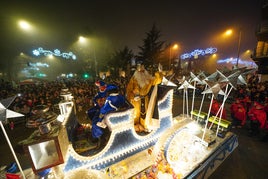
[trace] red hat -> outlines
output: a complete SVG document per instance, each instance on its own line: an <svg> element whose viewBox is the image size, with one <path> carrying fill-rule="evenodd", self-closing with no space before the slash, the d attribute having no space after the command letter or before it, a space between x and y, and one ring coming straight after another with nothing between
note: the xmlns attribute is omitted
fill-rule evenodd
<svg viewBox="0 0 268 179"><path fill-rule="evenodd" d="M99 89L100 92L104 92L106 90L106 86L107 86L105 82L99 80L95 82L95 84Z"/></svg>

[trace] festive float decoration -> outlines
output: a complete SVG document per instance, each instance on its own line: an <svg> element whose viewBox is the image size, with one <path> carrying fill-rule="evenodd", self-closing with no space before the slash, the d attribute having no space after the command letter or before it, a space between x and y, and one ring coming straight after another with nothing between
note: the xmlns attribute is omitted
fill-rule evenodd
<svg viewBox="0 0 268 179"><path fill-rule="evenodd" d="M237 136L228 130L231 123L228 119L221 119L221 115L224 103L228 97L232 89L235 89L237 84L245 82L244 76L251 71L244 68L226 72L218 71L206 77L202 74L197 75L191 74L191 79L184 78L177 90L183 89L184 93L183 104L187 103L187 115L172 116L174 88L162 85L158 85L156 96L156 105L158 112L159 127L153 129L148 133L142 135L135 132L134 128L133 113L133 107L126 102L126 108L119 111L113 112L105 116L104 120L110 133L107 143L102 149L88 155L82 155L76 152L70 136L60 140L69 140L67 151L63 155L64 162L52 168L59 175L56 177L64 177L68 178L68 174L74 173L87 170L89 176L95 174L100 176L104 175L110 178L159 178L163 177L182 178L191 178L198 177L207 178L224 160L238 145ZM190 117L188 113L188 88L195 89L195 82L200 83L206 86L203 95L199 110L192 107ZM76 123L76 118L72 115L68 115L61 123L64 131L68 130L67 134L72 134L72 128ZM221 95L223 100L222 106L215 117L210 115L212 99ZM208 111L202 110L203 101L203 97L208 94L212 95ZM225 128L225 135L219 135L219 128ZM216 125L216 130L212 130L211 124ZM69 107L66 114L71 114Z"/></svg>

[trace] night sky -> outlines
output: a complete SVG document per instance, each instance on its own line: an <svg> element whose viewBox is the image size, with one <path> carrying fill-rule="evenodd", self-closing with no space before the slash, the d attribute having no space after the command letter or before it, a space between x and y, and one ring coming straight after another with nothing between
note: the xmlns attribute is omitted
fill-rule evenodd
<svg viewBox="0 0 268 179"><path fill-rule="evenodd" d="M121 49L126 46L133 50L134 54L138 52L138 46L142 46L142 39L146 38L146 33L150 31L154 23L161 32L162 35L161 40L171 43L179 43L181 47L181 53L188 52L198 48L206 48L211 46L215 46L228 55L236 55L239 29L242 31L241 51L248 49L255 49L257 40L255 34L256 29L260 23L262 0L226 0L222 1L208 0L183 1L175 0L155 1L157 0L112 0L108 1L100 0L77 0L72 2L68 1L34 0L5 0L0 3L1 46L0 51L17 53L20 51L29 51L40 46L44 46L51 49L58 48L64 50L69 48L71 44L75 42L79 35L87 34L97 37L102 40L101 46L95 47L110 52ZM26 20L35 26L37 30L34 34L26 34L20 31L16 24L19 19ZM229 28L235 28L236 34L232 38L225 42L214 39Z"/></svg>

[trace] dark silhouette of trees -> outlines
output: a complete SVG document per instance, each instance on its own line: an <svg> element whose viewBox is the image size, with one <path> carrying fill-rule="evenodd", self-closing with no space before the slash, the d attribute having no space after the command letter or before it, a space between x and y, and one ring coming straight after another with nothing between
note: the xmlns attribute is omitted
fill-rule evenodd
<svg viewBox="0 0 268 179"><path fill-rule="evenodd" d="M165 42L160 40L161 35L162 37L160 30L158 30L155 24L153 24L152 29L148 32L146 33L147 37L143 39L143 45L141 46L139 46L140 51L137 56L137 60L139 60L143 62L145 66L150 66L157 65L161 60L163 52L163 46Z"/></svg>
<svg viewBox="0 0 268 179"><path fill-rule="evenodd" d="M113 73L113 75L118 75L118 73L120 69L124 69L125 70L129 68L131 61L131 60L134 56L133 51L131 50L126 46L121 50L115 51L114 53L110 59L108 63L109 68L110 66L111 73Z"/></svg>

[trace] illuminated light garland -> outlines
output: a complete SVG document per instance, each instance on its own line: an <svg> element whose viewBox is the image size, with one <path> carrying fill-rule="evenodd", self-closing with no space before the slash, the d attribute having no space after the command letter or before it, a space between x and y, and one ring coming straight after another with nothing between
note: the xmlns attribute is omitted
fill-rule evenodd
<svg viewBox="0 0 268 179"><path fill-rule="evenodd" d="M225 59L221 59L217 61L218 64L222 64L226 63L235 64L237 63L237 58L227 58ZM239 58L238 63L246 66L250 66L257 67L256 63L252 61L243 60Z"/></svg>
<svg viewBox="0 0 268 179"><path fill-rule="evenodd" d="M72 60L76 60L76 55L74 53L70 52L66 53L67 52L61 53L61 51L57 49L55 49L54 51L46 50L42 49L44 48L39 47L38 49L34 49L33 51L33 55L37 56L41 56L39 55L44 54L46 56L52 55L55 56L62 57L66 59L70 59L71 58Z"/></svg>
<svg viewBox="0 0 268 179"><path fill-rule="evenodd" d="M82 156L77 153L71 144L68 149L69 152L66 157L66 162L63 168L64 172L75 169L83 167L90 169L94 169L101 170L111 166L115 163L117 163L123 160L128 157L132 156L136 153L144 150L150 147L156 143L162 133L168 129L172 124L172 116L168 115L159 115L160 125L161 127L147 135L143 136L138 135L134 129L132 115L133 109L127 109L129 110L116 113L108 117L112 119L114 115L122 120L122 123L118 124L114 120L108 121L105 119L107 121L108 127L113 129L110 136L108 143L100 152L92 156ZM158 102L158 106L160 113L164 113L161 111L167 111L166 108L171 108L173 99L173 90L169 90L165 96L160 100ZM124 138L129 140L128 141L120 140ZM133 123L130 127L130 120ZM161 116L166 116L163 120ZM120 144L117 142L120 141Z"/></svg>
<svg viewBox="0 0 268 179"><path fill-rule="evenodd" d="M31 66L26 69L27 70L40 71L40 68L39 68L35 66Z"/></svg>
<svg viewBox="0 0 268 179"><path fill-rule="evenodd" d="M43 63L39 62L35 63L29 62L28 65L32 67L49 67L49 65L47 63Z"/></svg>
<svg viewBox="0 0 268 179"><path fill-rule="evenodd" d="M189 53L182 54L180 57L182 58L180 59L185 59L199 56L200 55L205 56L203 55L213 54L217 52L217 48L209 47L211 48L204 49L206 50L198 49L197 49Z"/></svg>

